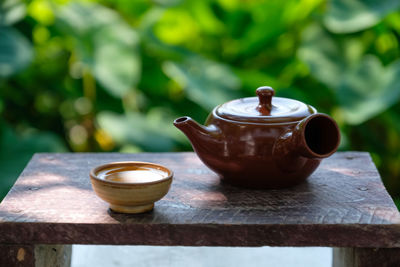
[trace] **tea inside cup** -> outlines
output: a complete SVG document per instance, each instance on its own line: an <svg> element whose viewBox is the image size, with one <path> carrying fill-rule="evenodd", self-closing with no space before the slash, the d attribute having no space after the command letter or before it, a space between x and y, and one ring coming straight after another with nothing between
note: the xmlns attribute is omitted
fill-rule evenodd
<svg viewBox="0 0 400 267"><path fill-rule="evenodd" d="M143 167L139 166L123 166L121 167L116 167L108 169L104 169L97 173L98 178L115 182L128 183L143 183L154 182L162 179L168 176L168 173L162 170L158 169L151 168L144 166Z"/></svg>

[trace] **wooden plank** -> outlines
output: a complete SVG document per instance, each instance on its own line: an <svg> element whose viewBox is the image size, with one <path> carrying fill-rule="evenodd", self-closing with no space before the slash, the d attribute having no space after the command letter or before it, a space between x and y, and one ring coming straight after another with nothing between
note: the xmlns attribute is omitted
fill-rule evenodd
<svg viewBox="0 0 400 267"><path fill-rule="evenodd" d="M280 190L248 190L220 182L217 176L201 163L194 153L154 153L132 154L106 153L56 154L36 154L0 206L0 243L27 243L62 244L120 244L218 246L279 246L400 247L400 216L393 202L384 187L376 169L367 153L347 152L336 154L325 160L317 171L304 183L292 188ZM139 215L118 214L109 210L108 205L96 196L91 188L88 174L90 169L103 162L137 160L159 163L171 168L175 174L171 189L165 198L158 202L152 212Z"/></svg>
<svg viewBox="0 0 400 267"><path fill-rule="evenodd" d="M24 245L4 244L0 246L0 266L31 267L66 267L70 266L71 262L71 255L72 249L71 245Z"/></svg>
<svg viewBox="0 0 400 267"><path fill-rule="evenodd" d="M375 266L383 267L400 266L400 249L396 248L334 248L333 253L333 267L377 267Z"/></svg>
<svg viewBox="0 0 400 267"><path fill-rule="evenodd" d="M35 267L68 267L71 265L72 245L35 245L34 251L35 259Z"/></svg>
<svg viewBox="0 0 400 267"><path fill-rule="evenodd" d="M35 266L34 257L34 246L32 245L0 245L0 266L13 266L17 267L21 266L28 267L32 266L33 267Z"/></svg>

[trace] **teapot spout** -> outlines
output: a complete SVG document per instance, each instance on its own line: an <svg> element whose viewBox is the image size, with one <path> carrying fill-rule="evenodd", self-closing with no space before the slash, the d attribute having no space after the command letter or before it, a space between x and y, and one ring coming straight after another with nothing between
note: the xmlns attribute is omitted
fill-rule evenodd
<svg viewBox="0 0 400 267"><path fill-rule="evenodd" d="M297 124L293 131L286 132L277 140L274 146L274 153L280 164L285 169L292 168L296 169L302 165L302 161L301 158L305 158L319 160L330 156L336 151L340 143L340 131L335 121L327 115L318 113L307 117Z"/></svg>
<svg viewBox="0 0 400 267"><path fill-rule="evenodd" d="M320 159L328 157L334 153L335 153L340 143L340 132L338 127L336 123L332 118L327 115L323 114L314 114L303 120L297 125L293 134L296 140L297 145L299 153L304 156L308 158L318 158Z"/></svg>
<svg viewBox="0 0 400 267"><path fill-rule="evenodd" d="M197 152L205 152L211 146L219 141L220 131L215 125L205 126L201 125L188 116L184 116L176 119L173 124L185 134L191 143L193 148Z"/></svg>

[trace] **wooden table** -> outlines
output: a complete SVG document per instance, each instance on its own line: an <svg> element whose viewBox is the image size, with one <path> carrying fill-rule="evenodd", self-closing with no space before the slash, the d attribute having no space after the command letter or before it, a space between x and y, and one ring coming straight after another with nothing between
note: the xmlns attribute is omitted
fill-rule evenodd
<svg viewBox="0 0 400 267"><path fill-rule="evenodd" d="M317 171L303 184L284 190L249 190L239 188L220 182L217 176L204 166L194 153L154 153L132 154L105 153L36 154L32 159L0 206L0 266L69 266L70 260L71 244L153 245L182 246L325 246L334 247L334 266L400 266L400 216L392 200L386 191L368 153L347 152L338 153L325 160ZM139 215L129 215L114 213L108 209L108 205L97 197L92 190L88 175L90 169L102 163L129 160L149 161L163 164L171 168L175 173L173 184L167 196L157 203L153 212Z"/></svg>

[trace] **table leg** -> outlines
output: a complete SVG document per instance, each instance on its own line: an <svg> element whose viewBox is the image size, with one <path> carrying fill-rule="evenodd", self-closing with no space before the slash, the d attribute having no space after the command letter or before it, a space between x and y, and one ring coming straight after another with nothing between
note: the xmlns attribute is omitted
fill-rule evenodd
<svg viewBox="0 0 400 267"><path fill-rule="evenodd" d="M375 266L384 267L400 266L400 248L333 248L333 267L377 267Z"/></svg>
<svg viewBox="0 0 400 267"><path fill-rule="evenodd" d="M70 267L71 259L72 245L18 245L0 244L0 266L42 267Z"/></svg>

